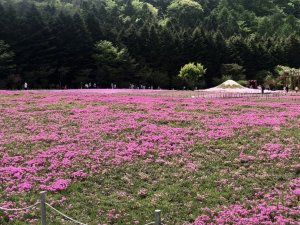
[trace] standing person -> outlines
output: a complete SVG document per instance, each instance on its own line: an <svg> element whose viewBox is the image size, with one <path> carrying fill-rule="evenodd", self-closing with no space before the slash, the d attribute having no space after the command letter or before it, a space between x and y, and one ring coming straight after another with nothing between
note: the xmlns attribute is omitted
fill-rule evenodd
<svg viewBox="0 0 300 225"><path fill-rule="evenodd" d="M27 90L28 89L28 85L26 81L25 81L24 85L24 89Z"/></svg>
<svg viewBox="0 0 300 225"><path fill-rule="evenodd" d="M263 85L261 85L261 90L262 94L264 94L265 88L265 86Z"/></svg>
<svg viewBox="0 0 300 225"><path fill-rule="evenodd" d="M289 87L287 85L286 87L286 91L288 94L289 90Z"/></svg>
<svg viewBox="0 0 300 225"><path fill-rule="evenodd" d="M296 93L298 93L299 89L297 85L295 88Z"/></svg>

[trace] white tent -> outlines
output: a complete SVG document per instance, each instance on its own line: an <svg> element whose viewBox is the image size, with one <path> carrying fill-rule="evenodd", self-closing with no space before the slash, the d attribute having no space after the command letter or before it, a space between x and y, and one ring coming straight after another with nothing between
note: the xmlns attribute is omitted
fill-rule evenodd
<svg viewBox="0 0 300 225"><path fill-rule="evenodd" d="M228 80L224 82L216 87L214 88L229 89L243 89L247 88L243 86L236 82L232 80Z"/></svg>
<svg viewBox="0 0 300 225"><path fill-rule="evenodd" d="M216 92L228 92L245 93L261 93L261 90L259 89L253 89L247 88L232 80L228 80L215 87L204 90L201 91ZM270 92L265 90L265 93Z"/></svg>

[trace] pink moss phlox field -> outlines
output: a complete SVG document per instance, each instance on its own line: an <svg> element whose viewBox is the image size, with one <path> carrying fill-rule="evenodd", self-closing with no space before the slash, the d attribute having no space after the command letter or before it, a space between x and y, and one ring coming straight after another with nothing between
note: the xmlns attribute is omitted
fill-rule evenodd
<svg viewBox="0 0 300 225"><path fill-rule="evenodd" d="M58 92L21 92L20 96L12 92L0 91L6 97L0 98L2 105L0 109L0 171L1 191L8 195L18 194L24 192L45 190L54 192L66 189L72 182L92 176L100 173L103 166L113 166L125 163L132 163L138 159L142 159L146 163L163 163L168 162L169 157L178 155L182 157L186 163L185 167L192 171L198 169L191 161L190 152L194 144L216 139L229 138L237 132L253 127L270 127L277 131L289 121L299 118L300 112L300 104L296 102L259 102L242 99L223 100L223 99L208 100L200 98L170 98L166 97L115 95L94 93ZM274 206L265 200L254 202L250 210L243 204L238 203L229 208L219 212L199 217L195 224L206 223L212 219L221 224L231 221L237 221L244 218L240 224L263 224L269 214L275 211L273 220L281 224L288 221L292 223L292 217L284 217L280 212L286 209L288 214L295 214L297 209L291 208L287 209L285 205ZM267 143L258 150L258 157L280 160L287 160L295 151L295 146L286 147L278 143ZM291 199L299 192L298 188L291 187L293 191L284 193L287 199ZM249 156L242 152L240 156L241 160L255 160L254 156ZM3 202L0 206L7 206L8 202ZM256 217L258 222L254 221Z"/></svg>
<svg viewBox="0 0 300 225"><path fill-rule="evenodd" d="M214 211L208 208L203 209L208 212L198 217L194 223L194 225L199 225L206 224L210 225L217 224L223 225L228 224L251 225L270 224L279 224L277 225L293 224L294 225L299 224L299 214L300 210L299 199L299 195L297 192L300 186L300 178L292 180L293 181L289 182L288 187L282 186L277 188L269 193L264 195L258 200L247 200L242 203L236 203L225 208L219 211ZM284 199L284 202L279 202L278 199Z"/></svg>

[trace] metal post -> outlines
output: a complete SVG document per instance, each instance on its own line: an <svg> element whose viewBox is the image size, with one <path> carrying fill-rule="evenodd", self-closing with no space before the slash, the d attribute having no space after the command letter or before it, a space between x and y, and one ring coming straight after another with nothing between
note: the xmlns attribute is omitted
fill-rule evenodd
<svg viewBox="0 0 300 225"><path fill-rule="evenodd" d="M46 198L46 193L47 192L44 191L40 192L40 196L41 212L41 223L42 225L46 225L46 204L45 206Z"/></svg>
<svg viewBox="0 0 300 225"><path fill-rule="evenodd" d="M161 225L161 210L155 210L155 223L153 224L157 225Z"/></svg>

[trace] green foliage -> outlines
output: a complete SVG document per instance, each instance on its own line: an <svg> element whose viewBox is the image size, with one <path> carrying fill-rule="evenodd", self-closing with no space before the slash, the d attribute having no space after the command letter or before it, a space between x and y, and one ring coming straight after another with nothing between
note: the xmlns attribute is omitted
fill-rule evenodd
<svg viewBox="0 0 300 225"><path fill-rule="evenodd" d="M139 71L137 75L137 79L144 85L148 87L152 87L151 86L154 88L160 87L161 88L166 88L169 86L170 80L168 74L165 72L156 70L146 67L144 67Z"/></svg>
<svg viewBox="0 0 300 225"><path fill-rule="evenodd" d="M298 76L300 75L300 67L299 69L293 68L287 66L277 65L274 70L277 76L273 78L271 82L275 83L282 86L286 86L287 85L293 88L299 85L299 76L298 78L294 78L295 75ZM270 78L269 78L270 80L272 79Z"/></svg>
<svg viewBox="0 0 300 225"><path fill-rule="evenodd" d="M256 79L258 84L262 84L267 80L265 79L269 79L269 77L272 77L273 80L273 75L270 71L264 70L260 71L256 74Z"/></svg>
<svg viewBox="0 0 300 225"><path fill-rule="evenodd" d="M115 61L120 60L120 58L124 55L125 49L123 49L119 50L117 47L113 46L112 42L104 40L102 41L100 41L95 44L95 48L97 52L98 53L94 55L94 59L95 57L96 61L101 62L105 60L110 61Z"/></svg>
<svg viewBox="0 0 300 225"><path fill-rule="evenodd" d="M128 87L130 82L123 74L133 74L133 70L134 70L136 66L135 61L129 54L127 48L121 48L114 46L112 42L106 40L102 40L95 44L95 53L93 57L98 67L97 76L93 78L98 82L103 85L109 85L110 83L114 83L122 87Z"/></svg>
<svg viewBox="0 0 300 225"><path fill-rule="evenodd" d="M19 79L17 79L17 76L12 74L15 70L16 64L15 66L14 57L15 56L14 54L11 50L9 45L2 40L0 40L0 83L0 88L4 88L7 84L8 87L10 83L18 83L19 81Z"/></svg>
<svg viewBox="0 0 300 225"><path fill-rule="evenodd" d="M2 77L8 75L8 73L12 72L15 68L14 60L14 56L15 54L10 50L10 46L2 40L0 40L0 76Z"/></svg>
<svg viewBox="0 0 300 225"><path fill-rule="evenodd" d="M132 3L132 4L134 8L137 12L142 12L146 10L148 10L153 16L157 16L158 14L158 9L157 9L152 5L148 3L143 2L138 0L133 0Z"/></svg>
<svg viewBox="0 0 300 225"><path fill-rule="evenodd" d="M270 86L275 86L277 82L275 78L274 78L272 74L268 74L264 79L264 83Z"/></svg>
<svg viewBox="0 0 300 225"><path fill-rule="evenodd" d="M179 73L178 76L184 80L190 88L194 88L206 72L206 70L202 64L200 63L188 63L181 68Z"/></svg>
<svg viewBox="0 0 300 225"><path fill-rule="evenodd" d="M77 88L84 82L97 82L104 87L109 87L112 80L125 83L157 85L168 88L182 87L182 80L178 79L177 75L181 65L186 62L201 62L207 67L208 72L204 78L206 85L211 86L216 80L220 81L223 76L229 76L237 81L253 79L262 80L260 71L273 71L274 67L279 64L294 68L300 68L300 31L299 0L250 1L216 0L209 1L189 0L129 0L125 1L115 0L92 0L88 1L78 0L30 0L26 1L12 0L8 0L0 2L0 39L11 46L9 50L15 53L13 64L18 70L19 80L28 80L32 88L62 87L66 85ZM118 52L126 49L121 58L127 58L121 67L114 59L114 67L109 60L95 61L93 57L94 44L99 40L108 40L116 46ZM222 64L236 63L246 70L241 74L236 74L235 71L222 72ZM144 75L141 75L143 68L148 68ZM5 87L9 87L8 83L1 82ZM129 63L132 58L136 59L134 63ZM112 56L116 53L111 52L110 57L117 58ZM113 72L111 76L104 73Z"/></svg>
<svg viewBox="0 0 300 225"><path fill-rule="evenodd" d="M286 72L287 74L290 73L292 70L293 69L287 66L277 65L274 70L276 74L277 74L281 76L285 74Z"/></svg>
<svg viewBox="0 0 300 225"><path fill-rule="evenodd" d="M116 10L118 6L116 2L113 0L105 0L106 8L108 11L112 12Z"/></svg>
<svg viewBox="0 0 300 225"><path fill-rule="evenodd" d="M175 19L178 19L179 22L184 25L191 25L196 24L196 23L201 17L203 13L203 9L201 5L197 2L193 0L173 0L171 4L168 6L167 11L168 16Z"/></svg>
<svg viewBox="0 0 300 225"><path fill-rule="evenodd" d="M242 66L232 63L234 64L223 64L221 70L221 74L224 76L228 76L232 79L237 81L241 80L245 80L245 70Z"/></svg>

